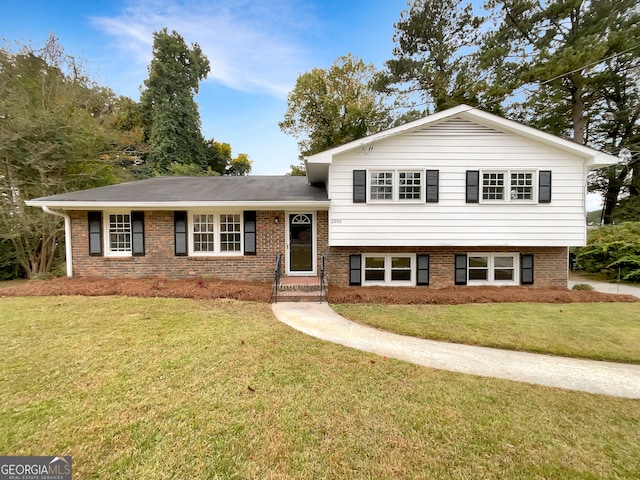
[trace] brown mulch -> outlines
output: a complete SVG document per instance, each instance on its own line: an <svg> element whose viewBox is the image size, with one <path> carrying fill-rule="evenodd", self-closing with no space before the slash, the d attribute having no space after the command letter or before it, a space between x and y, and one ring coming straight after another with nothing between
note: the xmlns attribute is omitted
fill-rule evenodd
<svg viewBox="0 0 640 480"><path fill-rule="evenodd" d="M0 296L46 296L69 295L98 296L120 296L211 299L223 298L267 303L271 301L271 283L208 280L200 279L168 280L161 278L122 279L86 278L59 278L50 280L38 280L22 282L0 289ZM329 302L334 303L430 304L502 303L509 302L552 303L621 302L639 302L640 298L629 295L617 295L591 291L579 291L564 289L540 289L521 287L456 287L440 289L420 288L402 288L362 287L344 288L329 286Z"/></svg>

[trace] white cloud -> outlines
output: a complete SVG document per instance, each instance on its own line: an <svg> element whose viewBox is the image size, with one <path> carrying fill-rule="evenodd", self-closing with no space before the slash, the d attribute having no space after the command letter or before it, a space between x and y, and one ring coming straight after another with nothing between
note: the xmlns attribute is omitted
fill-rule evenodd
<svg viewBox="0 0 640 480"><path fill-rule="evenodd" d="M298 75L304 70L309 61L307 50L301 38L313 31L314 20L311 10L298 0L237 0L233 2L222 0L135 0L115 17L92 17L93 25L114 39L114 46L134 64L129 67L144 71L151 59L152 33L164 27L181 33L187 43L198 43L211 62L211 70L208 79L240 91L266 93L284 98L291 89Z"/></svg>

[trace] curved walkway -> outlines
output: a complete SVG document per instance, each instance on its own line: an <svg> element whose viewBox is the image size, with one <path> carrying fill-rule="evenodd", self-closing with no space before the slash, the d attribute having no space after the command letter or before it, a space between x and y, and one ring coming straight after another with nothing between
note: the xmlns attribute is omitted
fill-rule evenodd
<svg viewBox="0 0 640 480"><path fill-rule="evenodd" d="M278 320L302 332L317 338L346 346L428 367L475 375L499 378L567 389L627 398L640 398L640 365L622 364L560 357L433 341L399 335L352 322L339 315L325 303L278 303L271 306Z"/></svg>

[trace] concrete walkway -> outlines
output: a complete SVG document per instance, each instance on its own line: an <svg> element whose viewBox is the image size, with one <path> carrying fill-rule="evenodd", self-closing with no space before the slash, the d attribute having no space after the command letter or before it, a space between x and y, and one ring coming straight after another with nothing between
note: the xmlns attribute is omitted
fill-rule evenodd
<svg viewBox="0 0 640 480"><path fill-rule="evenodd" d="M633 285L617 283L611 283L599 281L595 281L577 274L571 273L567 288L572 288L575 284L582 283L589 284L597 291L614 294L626 294L640 297L640 287Z"/></svg>
<svg viewBox="0 0 640 480"><path fill-rule="evenodd" d="M339 315L325 303L285 303L272 304L273 311L278 320L308 335L342 345L428 367L482 376L492 377L619 397L640 398L640 365L623 364L575 359L426 340L394 334L352 322Z"/></svg>

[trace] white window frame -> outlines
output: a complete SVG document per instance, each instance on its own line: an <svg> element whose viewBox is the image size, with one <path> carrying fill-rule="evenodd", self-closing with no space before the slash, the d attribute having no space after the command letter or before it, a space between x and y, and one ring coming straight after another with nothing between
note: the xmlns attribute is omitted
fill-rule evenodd
<svg viewBox="0 0 640 480"><path fill-rule="evenodd" d="M481 203L497 203L501 204L506 203L516 203L520 204L525 203L537 203L538 185L538 171L526 169L492 169L480 171L480 186L479 199ZM484 199L484 190L485 186L484 179L484 175L490 175L493 174L502 174L504 177L504 199ZM512 198L512 190L514 186L511 178L512 174L527 174L531 175L531 199L516 199Z"/></svg>
<svg viewBox="0 0 640 480"><path fill-rule="evenodd" d="M418 169L373 169L367 171L367 201L371 203L400 203L404 204L417 203L423 203L425 198L426 178L426 171ZM420 191L419 198L400 199L400 178L401 174L420 174ZM375 185L371 184L374 174L391 174L391 198L387 199L372 198L372 189Z"/></svg>
<svg viewBox="0 0 640 480"><path fill-rule="evenodd" d="M520 268L519 262L521 257L518 253L506 252L495 252L491 253L479 252L475 252L471 253L467 253L467 285L519 285L520 280L519 276ZM513 280L495 280L495 274L496 267L495 264L495 259L499 257L509 257L513 259ZM471 279L470 271L474 269L470 265L472 257L486 257L488 260L487 264L488 276L487 280L477 280Z"/></svg>
<svg viewBox="0 0 640 480"><path fill-rule="evenodd" d="M416 254L399 253L368 253L362 255L362 286L415 286L416 282ZM410 259L410 280L392 280L391 277L393 268L392 267L392 257L401 257ZM367 267L366 266L368 258L384 258L384 280L366 280Z"/></svg>
<svg viewBox="0 0 640 480"><path fill-rule="evenodd" d="M133 237L131 215L131 211L127 210L114 210L112 211L105 211L103 217L103 235L104 255L111 257L132 257ZM129 215L129 248L126 250L112 250L111 245L111 215Z"/></svg>
<svg viewBox="0 0 640 480"><path fill-rule="evenodd" d="M196 210L188 212L188 251L190 256L199 256L203 257L218 256L240 256L244 255L244 245L243 241L244 235L244 220L242 211L228 210ZM214 247L213 251L195 251L194 237L197 232L194 231L195 227L195 217L198 215L213 215L213 225ZM221 231L221 217L224 215L238 215L240 228L238 233L240 238L240 249L236 251L223 251L221 236L224 232Z"/></svg>

